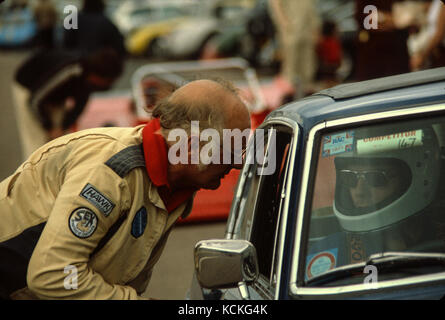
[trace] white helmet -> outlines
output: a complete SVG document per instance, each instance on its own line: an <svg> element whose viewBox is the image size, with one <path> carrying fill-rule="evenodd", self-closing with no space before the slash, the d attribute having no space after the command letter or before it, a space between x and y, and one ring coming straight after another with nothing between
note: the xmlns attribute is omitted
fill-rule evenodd
<svg viewBox="0 0 445 320"><path fill-rule="evenodd" d="M436 195L436 190L438 185L440 165L440 151L435 131L430 127L418 129L408 128L386 129L365 129L356 131L352 151L336 156L335 163L337 178L334 205L334 212L337 217L342 228L351 232L364 232L378 230L392 225L418 213L431 204ZM344 173L353 173L357 176L355 171L348 170L352 165L374 165L390 165L398 173L399 183L397 190L380 202L364 207L358 208L354 206L350 192L351 185L344 185ZM375 178L369 177L375 184L379 183L379 177L376 173Z"/></svg>

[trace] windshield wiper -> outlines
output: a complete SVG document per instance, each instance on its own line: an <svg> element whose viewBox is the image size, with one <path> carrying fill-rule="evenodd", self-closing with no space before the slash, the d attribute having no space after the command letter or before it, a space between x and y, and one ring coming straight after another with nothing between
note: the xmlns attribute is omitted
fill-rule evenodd
<svg viewBox="0 0 445 320"><path fill-rule="evenodd" d="M384 252L371 255L365 261L358 263L344 266L333 269L313 278L308 280L306 284L312 284L318 282L326 282L338 280L352 275L356 275L362 273L365 277L366 273L363 273L364 268L371 265L377 267L380 272L384 272L402 267L404 268L409 267L415 267L436 266L441 265L445 267L445 254L439 253L428 253L406 252Z"/></svg>

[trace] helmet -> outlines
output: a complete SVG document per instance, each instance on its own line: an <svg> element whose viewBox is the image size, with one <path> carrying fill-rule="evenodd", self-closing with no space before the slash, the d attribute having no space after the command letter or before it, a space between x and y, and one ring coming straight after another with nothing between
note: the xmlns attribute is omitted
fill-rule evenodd
<svg viewBox="0 0 445 320"><path fill-rule="evenodd" d="M336 180L334 211L343 229L352 232L364 232L382 229L406 219L418 213L428 206L434 200L439 179L440 161L440 149L436 135L432 127L417 128L409 127L388 128L380 127L360 129L354 132L354 143L351 151L339 155L335 158ZM362 194L363 200L359 202L353 192L361 179L378 190L383 190L387 193L373 194L369 188L369 194Z"/></svg>

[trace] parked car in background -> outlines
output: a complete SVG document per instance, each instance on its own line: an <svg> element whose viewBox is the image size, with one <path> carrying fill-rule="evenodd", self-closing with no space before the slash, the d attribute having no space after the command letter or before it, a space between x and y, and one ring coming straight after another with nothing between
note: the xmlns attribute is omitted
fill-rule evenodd
<svg viewBox="0 0 445 320"><path fill-rule="evenodd" d="M194 254L196 272L189 295L191 299L438 299L445 297L445 209L443 180L445 176L445 67L362 82L340 85L286 105L272 112L254 133L249 145L232 204L224 239L199 241Z"/></svg>
<svg viewBox="0 0 445 320"><path fill-rule="evenodd" d="M0 5L0 48L11 48L24 47L32 45L34 37L36 36L37 28L31 8L26 6L26 2L22 5L16 1L6 1Z"/></svg>
<svg viewBox="0 0 445 320"><path fill-rule="evenodd" d="M129 53L135 55L161 56L163 47L161 44L164 36L168 34L183 22L191 19L199 6L198 1L179 1L175 0L153 1L147 3L145 7L139 7L128 16L128 24L124 23L120 25L128 26L123 29L127 30L126 41L126 46Z"/></svg>
<svg viewBox="0 0 445 320"><path fill-rule="evenodd" d="M126 36L136 29L145 24L152 13L152 9L150 5L151 0L139 1L129 0L131 1L122 1L120 5L115 9L111 16L112 20L116 25L122 34Z"/></svg>
<svg viewBox="0 0 445 320"><path fill-rule="evenodd" d="M242 31L246 20L247 14L253 7L256 2L253 0L211 0L202 2L199 13L189 20L177 26L173 32L165 37L162 44L164 51L168 57L173 58L188 59L200 57L205 46L218 36L230 29L235 30Z"/></svg>

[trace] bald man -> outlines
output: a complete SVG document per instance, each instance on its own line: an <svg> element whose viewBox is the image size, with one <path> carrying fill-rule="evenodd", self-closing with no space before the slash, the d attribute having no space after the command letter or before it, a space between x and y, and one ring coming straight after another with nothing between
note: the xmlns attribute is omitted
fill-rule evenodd
<svg viewBox="0 0 445 320"><path fill-rule="evenodd" d="M9 177L0 183L0 299L140 299L148 284L153 267L159 258L172 227L179 217L186 217L191 210L194 194L201 188L216 189L224 175L240 164L215 162L206 165L192 161L193 152L200 144L191 124L198 123L201 130L213 129L217 132L227 129L250 130L250 117L248 111L231 86L208 80L198 80L181 87L154 108L152 120L147 124L133 128L101 128L82 131L56 139L38 149ZM182 163L171 163L168 150L178 141L169 141L168 136L174 129L183 130L188 134L185 144L187 159ZM221 145L222 150L229 147L231 155L236 153L235 146Z"/></svg>

